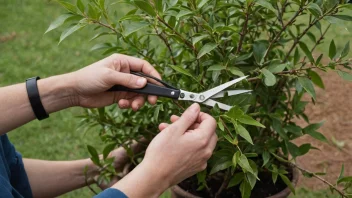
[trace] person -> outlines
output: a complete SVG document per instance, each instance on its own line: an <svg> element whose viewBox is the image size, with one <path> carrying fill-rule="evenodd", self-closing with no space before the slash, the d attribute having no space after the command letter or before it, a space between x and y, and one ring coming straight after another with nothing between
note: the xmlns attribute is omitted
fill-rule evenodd
<svg viewBox="0 0 352 198"><path fill-rule="evenodd" d="M147 148L145 155L141 163L122 179L100 193L95 197L157 197L170 187L206 168L208 160L212 154L217 141L217 137L215 132L216 122L213 117L200 111L200 106L195 103L190 106L181 116L171 115L171 124L163 123L159 124L160 133L152 140ZM87 178L95 178L99 173L98 168L88 159L69 161L48 161L22 158L21 154L16 151L14 146L9 142L6 133L39 117L38 110L32 107L37 105L32 103L27 83L22 83L0 88L0 178L0 197L55 197L70 191L83 187L87 185L83 169L88 166ZM89 108L101 107L117 103L120 108L131 108L135 111L142 107L146 99L151 104L156 104L157 96L145 96L127 92L105 92L114 85L121 85L131 88L143 88L147 82L145 78L130 74L130 71L136 71L160 78L160 74L146 61L137 58L119 54L114 54L91 65L74 72L37 80L36 84L41 104L47 114L53 113L74 106ZM115 157L115 167L120 168L127 155L124 149L120 148L109 154ZM89 181L88 184L95 182Z"/></svg>

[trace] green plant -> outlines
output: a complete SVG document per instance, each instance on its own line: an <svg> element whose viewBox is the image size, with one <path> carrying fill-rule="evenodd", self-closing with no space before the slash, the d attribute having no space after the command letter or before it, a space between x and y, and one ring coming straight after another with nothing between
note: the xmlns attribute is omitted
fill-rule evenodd
<svg viewBox="0 0 352 198"><path fill-rule="evenodd" d="M190 91L201 92L239 76L249 75L249 79L238 86L254 92L247 94L224 98L222 102L234 106L229 112L222 112L218 107L201 109L217 118L219 140L213 156L209 161L209 169L197 174L199 191L204 191L210 196L218 197L222 192L235 186L239 187L242 197L249 197L261 174L271 172L273 184L280 178L294 194L295 190L290 181L289 165L296 166L306 177L315 177L321 180L344 197L350 196L348 189L352 183L352 177L343 177L343 170L336 184L331 184L320 177L320 173L313 173L293 163L296 157L304 155L315 147L310 144L296 145L291 141L303 135L309 135L323 142L327 142L326 137L317 131L323 123L311 123L304 111L308 102L303 99L305 92L312 98L312 102L316 101L314 83L317 87L324 88L324 83L317 72L335 71L345 80L352 80L350 62L347 58L350 47L348 42L340 52L332 39L329 49L315 58L316 48L324 39L332 23L339 23L343 21L352 21L352 16L342 14L340 11L352 8L345 0L200 0L152 0L148 1L134 0L107 1L103 0L90 0L84 3L78 0L75 5L64 1L57 1L69 11L50 25L48 32L64 24L72 24L61 35L60 42L72 33L89 25L95 25L98 33L91 39L106 40L95 45L91 50L104 50L103 54L120 53L141 57L153 64L168 82ZM102 126L100 136L106 145L103 159L99 160L96 149L87 146L94 162L101 167L100 183L106 181L112 176L116 174L107 155L115 146L124 146L129 152L133 163L138 163L144 155L134 155L128 148L132 141L144 137L151 138L157 134L157 124L168 119L171 114L180 114L189 103L160 98L156 106L145 106L137 112L119 109L115 106L88 110L83 117L82 126L88 128L98 125ZM211 189L207 182L215 175L222 178L221 185L217 190ZM293 118L302 118L308 123L306 127L297 126ZM120 16L121 4L129 11ZM344 192L336 186L341 183L345 184ZM304 41L305 37L311 39L311 45Z"/></svg>

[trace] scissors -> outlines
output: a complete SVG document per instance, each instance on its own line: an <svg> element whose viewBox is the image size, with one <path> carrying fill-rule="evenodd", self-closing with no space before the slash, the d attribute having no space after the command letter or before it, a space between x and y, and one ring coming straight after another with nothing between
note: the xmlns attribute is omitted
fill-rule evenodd
<svg viewBox="0 0 352 198"><path fill-rule="evenodd" d="M138 89L133 89L120 85L115 85L107 91L124 91L137 93L165 97L174 99L179 100L190 101L200 103L209 106L213 107L217 104L220 109L227 111L231 109L232 107L228 105L218 102L212 99L218 98L222 98L226 95L231 96L251 92L251 90L232 90L222 91L225 89L247 78L247 76L241 77L225 83L209 90L201 93L196 93L190 92L176 88L161 80L152 76L147 75L143 73L137 72L131 72L131 74L147 78L150 78L162 84L162 86L148 82L145 87Z"/></svg>

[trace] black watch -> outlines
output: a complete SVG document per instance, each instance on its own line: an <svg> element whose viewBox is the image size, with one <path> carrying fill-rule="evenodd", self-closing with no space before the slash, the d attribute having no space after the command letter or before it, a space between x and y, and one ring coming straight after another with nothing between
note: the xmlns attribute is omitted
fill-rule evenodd
<svg viewBox="0 0 352 198"><path fill-rule="evenodd" d="M32 108L35 115L38 120L42 120L48 118L49 116L45 110L43 106L41 101L37 84L37 80L38 80L41 78L37 76L38 77L33 77L26 80L26 87L28 95L29 100Z"/></svg>

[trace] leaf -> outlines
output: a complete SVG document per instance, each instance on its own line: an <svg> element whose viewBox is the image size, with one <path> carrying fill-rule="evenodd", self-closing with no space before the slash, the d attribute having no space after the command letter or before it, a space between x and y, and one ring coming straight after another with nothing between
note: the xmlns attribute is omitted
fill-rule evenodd
<svg viewBox="0 0 352 198"><path fill-rule="evenodd" d="M314 138L323 142L329 143L328 142L328 141L326 137L322 134L319 132L313 131L309 131L311 132L307 132L307 134Z"/></svg>
<svg viewBox="0 0 352 198"><path fill-rule="evenodd" d="M222 65L212 65L214 66L210 66L207 70L208 71L220 71L226 69L226 67Z"/></svg>
<svg viewBox="0 0 352 198"><path fill-rule="evenodd" d="M190 15L194 12L187 10L181 10L176 16L176 20L178 20L182 17L185 16Z"/></svg>
<svg viewBox="0 0 352 198"><path fill-rule="evenodd" d="M158 119L161 106L157 105L159 106L156 106L154 113L154 116L153 117L155 122L158 122Z"/></svg>
<svg viewBox="0 0 352 198"><path fill-rule="evenodd" d="M89 145L87 145L87 148L91 156L91 160L92 160L94 164L99 165L100 165L100 160L97 152L95 148Z"/></svg>
<svg viewBox="0 0 352 198"><path fill-rule="evenodd" d="M244 76L244 73L237 68L235 67L229 67L228 69L233 75L240 76L240 77Z"/></svg>
<svg viewBox="0 0 352 198"><path fill-rule="evenodd" d="M230 188L237 185L242 182L244 178L244 173L242 172L238 172L240 173L237 173L233 176L235 177L232 177L229 183L227 188Z"/></svg>
<svg viewBox="0 0 352 198"><path fill-rule="evenodd" d="M308 31L306 35L315 43L316 43L316 39L314 34L310 32L309 33ZM297 48L296 47L296 49L297 49Z"/></svg>
<svg viewBox="0 0 352 198"><path fill-rule="evenodd" d="M247 141L251 144L253 145L253 142L251 137L249 133L242 125L238 124L236 128L236 130L237 134L238 134Z"/></svg>
<svg viewBox="0 0 352 198"><path fill-rule="evenodd" d="M251 193L251 187L249 183L245 180L243 180L240 186L241 197L244 198L249 198Z"/></svg>
<svg viewBox="0 0 352 198"><path fill-rule="evenodd" d="M268 86L272 86L275 85L276 81L276 79L275 75L274 75L268 70L264 68L261 70L265 77L264 79L264 83Z"/></svg>
<svg viewBox="0 0 352 198"><path fill-rule="evenodd" d="M261 65L261 64L263 60L262 60L267 49L267 44L262 41L255 41L253 45L253 54L257 63Z"/></svg>
<svg viewBox="0 0 352 198"><path fill-rule="evenodd" d="M294 65L296 65L300 59L300 55L299 50L298 48L295 49L294 58Z"/></svg>
<svg viewBox="0 0 352 198"><path fill-rule="evenodd" d="M200 59L201 57L215 49L218 45L215 43L208 43L204 45L200 50L198 54L197 59Z"/></svg>
<svg viewBox="0 0 352 198"><path fill-rule="evenodd" d="M323 13L320 7L316 3L312 3L311 1L307 7L307 8L311 14L315 16L317 18L318 18L323 15Z"/></svg>
<svg viewBox="0 0 352 198"><path fill-rule="evenodd" d="M343 178L344 174L344 165L343 163L341 169L338 179L339 179Z"/></svg>
<svg viewBox="0 0 352 198"><path fill-rule="evenodd" d="M99 43L95 45L90 49L90 51L101 50L99 49L104 49L112 47L113 46L109 43Z"/></svg>
<svg viewBox="0 0 352 198"><path fill-rule="evenodd" d="M211 175L219 171L229 168L233 164L231 160L227 160L229 161L220 162L222 161L216 163L212 168L209 174L210 175Z"/></svg>
<svg viewBox="0 0 352 198"><path fill-rule="evenodd" d="M300 154L299 153L300 156L304 155L309 152L309 151L311 148L311 144L307 143L308 144L302 144L299 148L299 152Z"/></svg>
<svg viewBox="0 0 352 198"><path fill-rule="evenodd" d="M337 71L337 72L341 78L342 77L344 80L351 81L352 81L352 74L348 73L344 71Z"/></svg>
<svg viewBox="0 0 352 198"><path fill-rule="evenodd" d="M157 15L154 9L151 4L147 1L143 0L134 0L135 5L142 10L152 16L156 16Z"/></svg>
<svg viewBox="0 0 352 198"><path fill-rule="evenodd" d="M266 127L259 122L251 117L247 115L243 115L242 117L238 118L238 121L244 124L256 126L264 128Z"/></svg>
<svg viewBox="0 0 352 198"><path fill-rule="evenodd" d="M180 73L188 76L193 78L193 75L187 70L179 66L168 65L171 67L171 68Z"/></svg>
<svg viewBox="0 0 352 198"><path fill-rule="evenodd" d="M62 0L58 0L56 1L64 7L64 8L73 13L76 13L76 7L72 4Z"/></svg>
<svg viewBox="0 0 352 198"><path fill-rule="evenodd" d="M293 142L286 141L285 143L287 147L288 151L289 151L293 158L295 158L300 155L299 147L292 143Z"/></svg>
<svg viewBox="0 0 352 198"><path fill-rule="evenodd" d="M329 56L332 61L336 55L336 46L334 40L332 40L329 47Z"/></svg>
<svg viewBox="0 0 352 198"><path fill-rule="evenodd" d="M268 151L264 151L262 155L263 160L263 164L262 167L263 167L269 162L270 158L270 153Z"/></svg>
<svg viewBox="0 0 352 198"><path fill-rule="evenodd" d="M223 131L224 131L224 126L222 122L223 121L218 121L217 123L220 130Z"/></svg>
<svg viewBox="0 0 352 198"><path fill-rule="evenodd" d="M81 12L82 13L86 12L85 11L85 7L83 3L82 4L82 0L77 0L77 4L76 2L78 8Z"/></svg>
<svg viewBox="0 0 352 198"><path fill-rule="evenodd" d="M337 18L341 20L348 21L352 21L352 16L346 15L333 15L335 16L331 16Z"/></svg>
<svg viewBox="0 0 352 198"><path fill-rule="evenodd" d="M316 95L315 90L313 84L311 80L305 77L298 77L298 81L302 87L306 90L308 94L310 94L313 99L316 100Z"/></svg>
<svg viewBox="0 0 352 198"><path fill-rule="evenodd" d="M323 55L324 54L320 54L320 55L317 59L315 64L318 65L319 65L322 59Z"/></svg>
<svg viewBox="0 0 352 198"><path fill-rule="evenodd" d="M200 41L204 39L209 37L209 35L205 34L207 35L201 35L193 38L192 41L192 45L194 45L198 43Z"/></svg>
<svg viewBox="0 0 352 198"><path fill-rule="evenodd" d="M352 182L352 176L346 176L348 177L344 177L337 180L337 184L349 182Z"/></svg>
<svg viewBox="0 0 352 198"><path fill-rule="evenodd" d="M66 38L73 33L80 29L84 28L84 27L88 25L85 23L79 23L71 27L62 33L60 37L59 44Z"/></svg>
<svg viewBox="0 0 352 198"><path fill-rule="evenodd" d="M114 144L110 144L105 147L103 151L103 158L106 159L111 151L113 151L116 146L116 143L112 143Z"/></svg>
<svg viewBox="0 0 352 198"><path fill-rule="evenodd" d="M277 180L278 174L277 172L272 172L272 179L274 184L275 184Z"/></svg>
<svg viewBox="0 0 352 198"><path fill-rule="evenodd" d="M239 151L237 151L233 156L232 160L233 164L233 167L236 168L240 155L241 155Z"/></svg>
<svg viewBox="0 0 352 198"><path fill-rule="evenodd" d="M281 64L277 65L273 64L275 65L271 65L267 68L270 72L275 73L281 72L286 68L287 64Z"/></svg>
<svg viewBox="0 0 352 198"><path fill-rule="evenodd" d="M248 160L245 155L241 154L239 158L237 164L238 162L238 164L244 171L249 172L253 174L255 174L252 168L249 164Z"/></svg>
<svg viewBox="0 0 352 198"><path fill-rule="evenodd" d="M163 12L163 1L161 0L154 0L154 4L158 12L161 13Z"/></svg>
<svg viewBox="0 0 352 198"><path fill-rule="evenodd" d="M51 23L49 27L44 34L45 34L59 27L65 23L65 21L72 17L76 16L72 14L64 14L60 16L57 19Z"/></svg>
<svg viewBox="0 0 352 198"><path fill-rule="evenodd" d="M311 70L309 72L308 70L308 75L309 75L313 83L319 87L323 89L325 89L324 83L323 82L320 76L315 72Z"/></svg>
<svg viewBox="0 0 352 198"><path fill-rule="evenodd" d="M308 48L306 44L302 42L299 42L299 45L302 50L305 54L309 60L309 61L313 63L315 62L311 52Z"/></svg>
<svg viewBox="0 0 352 198"><path fill-rule="evenodd" d="M124 36L127 37L133 33L138 31L148 26L149 24L145 22L132 22L130 23L126 25L125 24L125 29L123 33Z"/></svg>
<svg viewBox="0 0 352 198"><path fill-rule="evenodd" d="M287 185L292 192L294 195L295 193L295 189L290 180L284 175L283 174L279 174L284 183Z"/></svg>
<svg viewBox="0 0 352 198"><path fill-rule="evenodd" d="M346 57L349 53L350 49L350 41L348 41L345 45L345 46L341 53L340 57L342 58Z"/></svg>
<svg viewBox="0 0 352 198"><path fill-rule="evenodd" d="M197 8L199 9L202 8L205 4L209 2L211 0L200 0L196 2L198 2Z"/></svg>
<svg viewBox="0 0 352 198"><path fill-rule="evenodd" d="M271 1L263 0L260 0L256 1L256 4L258 4L262 6L263 7L268 9L276 14L277 14L277 10L274 8L270 2Z"/></svg>

